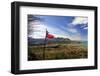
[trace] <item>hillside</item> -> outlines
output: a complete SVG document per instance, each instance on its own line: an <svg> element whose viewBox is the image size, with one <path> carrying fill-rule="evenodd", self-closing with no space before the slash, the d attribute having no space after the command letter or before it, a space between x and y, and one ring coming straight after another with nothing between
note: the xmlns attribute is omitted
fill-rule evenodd
<svg viewBox="0 0 100 76"><path fill-rule="evenodd" d="M49 44L52 43L70 43L72 41L68 38L54 38L52 39L47 39L47 42L45 42ZM42 39L35 39L28 37L28 44L31 45L39 45L44 44L44 41L46 40Z"/></svg>

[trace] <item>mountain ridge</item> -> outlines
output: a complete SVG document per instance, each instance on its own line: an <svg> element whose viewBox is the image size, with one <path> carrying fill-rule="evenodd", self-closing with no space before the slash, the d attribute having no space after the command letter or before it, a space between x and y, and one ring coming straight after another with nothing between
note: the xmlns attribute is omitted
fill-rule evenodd
<svg viewBox="0 0 100 76"><path fill-rule="evenodd" d="M69 42L70 42L72 41L68 38L62 38L58 37L58 38L47 39L46 43L59 43L66 42L64 43ZM28 38L28 44L31 45L40 45L45 43L45 39L39 38L40 39L36 39L29 37Z"/></svg>

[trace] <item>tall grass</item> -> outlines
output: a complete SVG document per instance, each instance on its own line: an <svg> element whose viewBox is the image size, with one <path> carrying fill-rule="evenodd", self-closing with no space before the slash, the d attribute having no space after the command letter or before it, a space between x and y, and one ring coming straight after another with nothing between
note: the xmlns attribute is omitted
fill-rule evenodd
<svg viewBox="0 0 100 76"><path fill-rule="evenodd" d="M88 53L87 49L88 51L87 47L83 47L82 45L78 44L59 44L59 47L55 48L50 48L46 47L45 54L45 58L46 60L61 59L72 59L87 58L88 56L87 57ZM29 46L28 49L28 60L43 60L43 53L44 49L43 45L39 46ZM53 45L55 44L50 44Z"/></svg>

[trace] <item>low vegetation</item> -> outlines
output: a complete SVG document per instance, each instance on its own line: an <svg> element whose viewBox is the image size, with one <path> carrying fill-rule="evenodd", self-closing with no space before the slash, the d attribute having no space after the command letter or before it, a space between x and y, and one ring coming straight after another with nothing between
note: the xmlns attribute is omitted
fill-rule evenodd
<svg viewBox="0 0 100 76"><path fill-rule="evenodd" d="M54 44L48 44L45 49L45 57L43 57L44 46L43 45L35 46L29 46L28 49L28 58L29 62L31 60L47 60L62 59L76 59L83 58L87 58L88 52L87 51L87 47L85 47L79 44L58 44L60 45ZM50 47L51 46L53 47Z"/></svg>

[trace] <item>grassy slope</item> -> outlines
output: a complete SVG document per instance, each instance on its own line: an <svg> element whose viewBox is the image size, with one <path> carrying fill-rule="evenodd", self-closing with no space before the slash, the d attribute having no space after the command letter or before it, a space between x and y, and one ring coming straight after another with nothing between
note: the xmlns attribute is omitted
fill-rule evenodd
<svg viewBox="0 0 100 76"><path fill-rule="evenodd" d="M50 48L46 47L45 55L45 59L47 60L58 59L76 59L83 58L87 58L87 53L88 55L87 50L87 48L79 44L59 44L59 47L55 48ZM43 60L43 45L39 46L29 46L28 51L28 60ZM51 44L50 43L50 47L52 45L57 45L55 44ZM49 45L49 44L47 45L48 47Z"/></svg>

